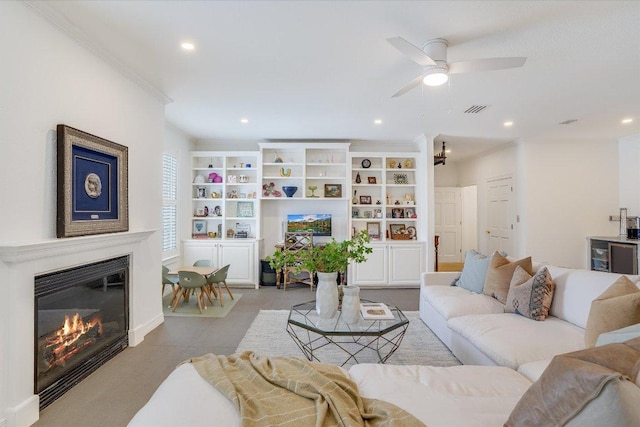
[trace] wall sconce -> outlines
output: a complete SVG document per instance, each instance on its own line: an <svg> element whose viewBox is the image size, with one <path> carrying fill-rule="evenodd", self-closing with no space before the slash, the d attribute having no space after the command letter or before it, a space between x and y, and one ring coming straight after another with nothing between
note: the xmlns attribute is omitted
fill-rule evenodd
<svg viewBox="0 0 640 427"><path fill-rule="evenodd" d="M445 147L445 141L443 141L442 144L442 151L439 153L434 154L434 166L440 164L445 165L446 158Z"/></svg>

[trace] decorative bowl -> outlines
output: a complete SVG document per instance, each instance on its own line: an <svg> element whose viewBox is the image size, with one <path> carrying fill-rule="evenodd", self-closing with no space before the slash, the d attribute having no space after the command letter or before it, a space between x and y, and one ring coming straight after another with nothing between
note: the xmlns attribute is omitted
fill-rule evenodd
<svg viewBox="0 0 640 427"><path fill-rule="evenodd" d="M293 197L294 193L295 194L298 189L298 187L296 186L283 186L282 189L284 193L285 193L287 197Z"/></svg>

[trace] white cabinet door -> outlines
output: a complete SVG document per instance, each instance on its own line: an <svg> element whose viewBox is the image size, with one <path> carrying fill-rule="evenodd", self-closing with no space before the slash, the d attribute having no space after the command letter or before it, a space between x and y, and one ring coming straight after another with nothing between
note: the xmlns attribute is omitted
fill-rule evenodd
<svg viewBox="0 0 640 427"><path fill-rule="evenodd" d="M256 273L257 269L255 252L255 242L240 243L232 242L234 243L220 242L219 263L221 267L228 264L230 265L228 272L227 279L229 284L251 284L256 285Z"/></svg>
<svg viewBox="0 0 640 427"><path fill-rule="evenodd" d="M209 241L203 242L191 241L187 241L182 244L184 248L182 258L182 265L193 265L194 262L198 260L205 259L209 260L213 266L218 266L218 243Z"/></svg>
<svg viewBox="0 0 640 427"><path fill-rule="evenodd" d="M351 283L355 285L386 285L388 276L388 258L386 245L372 245L373 252L369 254L366 262L357 264L351 264L350 269L352 271L351 278Z"/></svg>
<svg viewBox="0 0 640 427"><path fill-rule="evenodd" d="M426 269L425 247L424 244L393 244L389 246L389 257L390 269L389 284L396 285L413 285L420 284L420 279L421 275Z"/></svg>

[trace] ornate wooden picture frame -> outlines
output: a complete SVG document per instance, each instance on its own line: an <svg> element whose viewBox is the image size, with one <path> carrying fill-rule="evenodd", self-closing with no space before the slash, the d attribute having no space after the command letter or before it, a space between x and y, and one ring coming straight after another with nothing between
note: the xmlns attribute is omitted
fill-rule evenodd
<svg viewBox="0 0 640 427"><path fill-rule="evenodd" d="M128 231L129 227L128 208L128 148L124 146L65 125L57 125L57 204L56 233L58 238Z"/></svg>

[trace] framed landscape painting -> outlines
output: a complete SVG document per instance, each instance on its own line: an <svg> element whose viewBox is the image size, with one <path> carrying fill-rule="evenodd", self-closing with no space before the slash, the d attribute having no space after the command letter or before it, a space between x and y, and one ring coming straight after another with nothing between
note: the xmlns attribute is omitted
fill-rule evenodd
<svg viewBox="0 0 640 427"><path fill-rule="evenodd" d="M57 238L128 231L129 227L128 210L128 147L118 144L65 125L57 125L57 207L56 230Z"/></svg>

